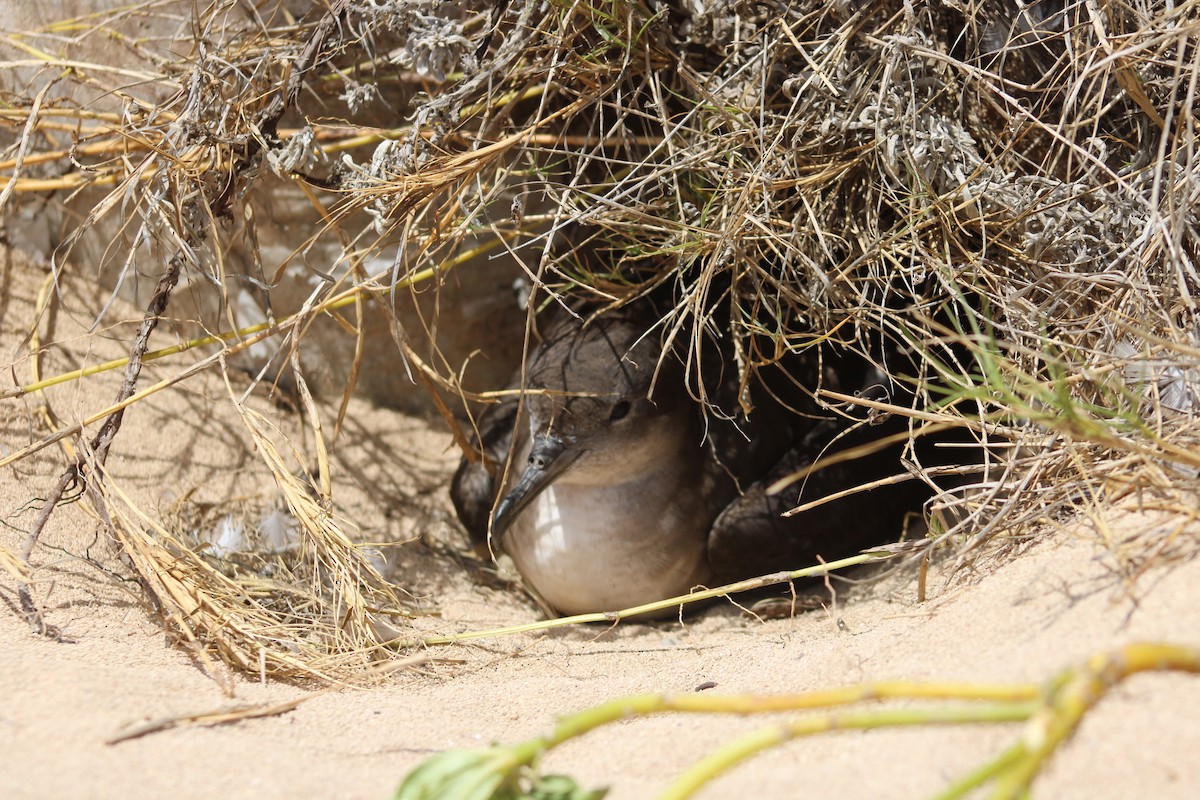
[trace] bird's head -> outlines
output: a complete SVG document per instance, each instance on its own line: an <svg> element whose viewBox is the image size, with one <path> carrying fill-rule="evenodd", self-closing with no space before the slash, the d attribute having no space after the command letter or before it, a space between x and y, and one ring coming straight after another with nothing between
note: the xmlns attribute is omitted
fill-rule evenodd
<svg viewBox="0 0 1200 800"><path fill-rule="evenodd" d="M657 333L620 317L596 320L588 326L569 325L549 337L532 356L527 371L525 407L518 440L530 442L528 461L510 467L521 472L515 483L501 501L493 518L492 535L498 537L541 491L556 482L578 485L609 485L633 479L669 459L691 438L700 446L692 412L683 391L679 366L671 355L665 360Z"/></svg>

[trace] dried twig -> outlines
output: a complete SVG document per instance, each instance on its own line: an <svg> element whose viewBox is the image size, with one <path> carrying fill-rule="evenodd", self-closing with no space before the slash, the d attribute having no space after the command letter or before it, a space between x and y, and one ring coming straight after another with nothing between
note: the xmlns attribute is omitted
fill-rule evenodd
<svg viewBox="0 0 1200 800"><path fill-rule="evenodd" d="M142 366L142 357L147 349L150 336L164 313L172 291L179 278L182 262L180 256L172 259L157 285L132 345L130 357L116 401L118 405L135 393ZM47 497L23 545L20 556L24 564L29 564L35 546L47 522L68 487L88 480L88 467L82 455L75 462L66 468ZM91 441L88 449L92 455L94 465L103 466L107 459L113 440L120 428L125 409L121 407L107 418L96 435ZM59 639L58 631L46 623L33 599L30 584L25 583L18 588L20 605L28 620L37 632Z"/></svg>

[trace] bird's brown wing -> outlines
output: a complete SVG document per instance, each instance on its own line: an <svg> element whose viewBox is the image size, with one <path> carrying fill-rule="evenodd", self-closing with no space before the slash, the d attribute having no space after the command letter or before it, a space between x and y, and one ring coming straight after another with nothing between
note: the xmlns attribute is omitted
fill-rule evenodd
<svg viewBox="0 0 1200 800"><path fill-rule="evenodd" d="M786 453L762 478L745 489L719 516L711 529L708 546L710 563L719 581L729 582L785 570L794 570L819 563L818 556L828 561L851 555L872 545L895 540L902 534L906 513L917 510L931 491L919 481L911 480L831 501L789 518L782 514L802 503L806 503L889 476L903 474L897 446L872 455L827 467L774 495L767 495L766 488L806 467L822 456L862 443L864 437L856 436L823 452L831 437L810 437Z"/></svg>

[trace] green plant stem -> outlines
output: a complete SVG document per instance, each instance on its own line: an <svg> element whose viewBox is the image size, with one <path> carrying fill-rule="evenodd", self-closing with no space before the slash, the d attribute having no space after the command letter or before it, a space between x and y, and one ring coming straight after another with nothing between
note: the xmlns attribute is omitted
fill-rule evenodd
<svg viewBox="0 0 1200 800"><path fill-rule="evenodd" d="M1114 651L1094 655L1085 665L1062 672L1050 682L1049 699L1041 713L1033 717L1018 746L1021 752L998 776L993 797L1002 800L1023 797L1028 793L1033 779L1056 749L1071 736L1086 713L1110 690L1124 679L1144 671L1180 671L1200 673L1200 649L1153 643L1134 643Z"/></svg>
<svg viewBox="0 0 1200 800"><path fill-rule="evenodd" d="M532 765L544 752L610 723L635 717L669 712L753 714L803 710L885 699L944 699L992 701L994 705L943 709L907 709L824 715L782 725L765 728L716 752L680 778L674 786L688 785L702 774L709 774L686 793L663 797L686 797L705 781L758 751L792 738L830 730L906 725L975 722L1019 721L1028 719L1036 709L1037 686L1000 686L981 684L878 682L822 691L769 696L747 695L651 694L622 697L562 718L550 734L512 746L503 762L511 768Z"/></svg>
<svg viewBox="0 0 1200 800"><path fill-rule="evenodd" d="M405 779L395 797L404 799L437 797L456 800L513 797L501 787L511 786L549 750L608 723L663 712L748 714L839 707L865 701L889 699L960 701L957 706L835 711L768 726L733 741L693 765L661 796L670 800L690 797L697 789L748 758L768 748L796 738L829 731L938 724L971 724L1027 721L1026 732L1019 741L936 796L935 800L957 800L994 779L997 798L1028 798L1030 783L1056 748L1068 738L1084 714L1110 688L1130 675L1149 670L1174 670L1200 673L1200 649L1142 642L1092 657L1085 665L1063 671L1042 686L887 681L781 696L729 695L637 695L616 699L562 718L550 734L514 745L445 752L425 762Z"/></svg>
<svg viewBox="0 0 1200 800"><path fill-rule="evenodd" d="M972 791L978 788L1008 769L1017 760L1022 757L1024 751L1021 745L1017 744L1008 748L995 758L981 766L957 781L945 790L934 796L931 800L960 800Z"/></svg>
<svg viewBox="0 0 1200 800"><path fill-rule="evenodd" d="M1027 701L982 706L910 709L893 709L820 715L788 723L764 727L721 747L689 768L660 796L660 800L680 800L691 797L699 788L758 752L800 737L837 730L866 729L923 725L1010 722L1028 720L1038 709L1037 702Z"/></svg>

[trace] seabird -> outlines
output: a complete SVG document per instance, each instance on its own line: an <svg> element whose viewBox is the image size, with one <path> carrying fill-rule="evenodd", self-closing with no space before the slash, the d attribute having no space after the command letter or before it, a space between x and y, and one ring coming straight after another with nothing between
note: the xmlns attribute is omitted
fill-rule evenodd
<svg viewBox="0 0 1200 800"><path fill-rule="evenodd" d="M755 388L755 408L747 418L707 415L688 392L683 364L673 351L664 352L659 333L635 314L615 312L583 323L571 317L555 327L530 355L521 394L490 407L478 420L479 446L485 460L463 458L450 491L460 517L472 538L509 554L529 589L553 612L568 614L618 610L686 593L697 587L810 565L818 557L837 558L899 536L904 513L916 509L928 491L916 481L825 504L793 518L782 517L797 495L767 496L765 487L817 459L833 441L835 451L885 434L864 424L847 436L850 422L821 409L789 380ZM896 448L855 463L839 464L810 476L804 487L805 500L901 471ZM805 361L789 376L852 392L876 373L862 361L830 370Z"/></svg>

